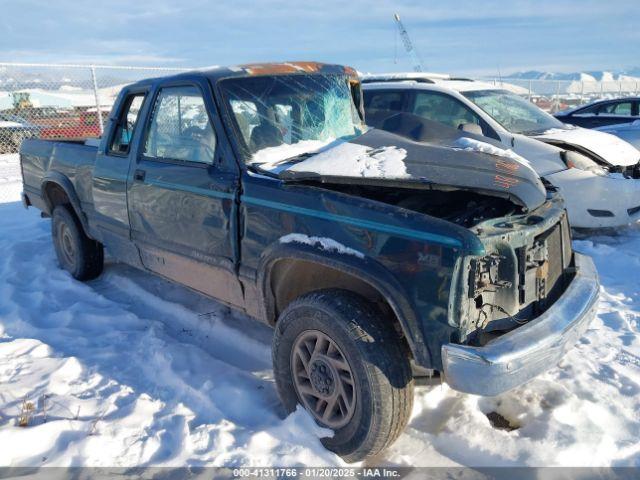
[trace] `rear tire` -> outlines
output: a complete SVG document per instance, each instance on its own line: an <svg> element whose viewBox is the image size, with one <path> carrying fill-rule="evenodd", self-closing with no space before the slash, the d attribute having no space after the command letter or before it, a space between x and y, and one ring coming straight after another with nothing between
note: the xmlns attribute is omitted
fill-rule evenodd
<svg viewBox="0 0 640 480"><path fill-rule="evenodd" d="M58 261L61 267L66 270L77 280L89 280L99 276L103 269L104 257L103 246L98 242L89 238L85 233L83 228L75 214L67 206L59 205L54 208L52 216L52 237Z"/></svg>
<svg viewBox="0 0 640 480"><path fill-rule="evenodd" d="M287 411L292 413L300 403L308 410L318 424L333 429L334 436L320 439L324 446L352 463L377 454L392 444L407 425L413 407L413 380L409 360L389 319L383 319L377 308L360 296L344 290L329 289L303 295L291 303L281 314L275 329L272 353L275 377L278 393ZM341 391L336 401L333 396L337 390Z"/></svg>

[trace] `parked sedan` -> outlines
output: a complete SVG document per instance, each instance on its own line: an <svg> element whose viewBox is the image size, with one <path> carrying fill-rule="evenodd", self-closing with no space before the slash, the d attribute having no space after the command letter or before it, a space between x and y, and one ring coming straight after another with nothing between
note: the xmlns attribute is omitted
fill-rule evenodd
<svg viewBox="0 0 640 480"><path fill-rule="evenodd" d="M640 151L640 119L630 123L611 125L597 128L597 130L605 132L616 136L635 146Z"/></svg>
<svg viewBox="0 0 640 480"><path fill-rule="evenodd" d="M603 100L560 112L553 115L562 122L586 128L593 128L605 126L632 122L636 120L640 119L640 97L633 97L629 98L621 98L610 100Z"/></svg>
<svg viewBox="0 0 640 480"><path fill-rule="evenodd" d="M605 133L564 124L520 96L491 84L441 75L409 73L365 76L363 80L366 121L371 127L384 128L385 120L396 114L404 112L489 138L485 150L495 150L494 141L508 152L525 158L540 176L559 189L565 198L572 227L585 229L619 227L640 220L640 153L630 144L612 135Z"/></svg>

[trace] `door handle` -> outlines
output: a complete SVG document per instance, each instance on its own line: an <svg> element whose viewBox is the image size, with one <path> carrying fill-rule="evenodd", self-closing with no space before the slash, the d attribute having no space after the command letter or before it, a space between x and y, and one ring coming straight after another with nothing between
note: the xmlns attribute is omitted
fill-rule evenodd
<svg viewBox="0 0 640 480"><path fill-rule="evenodd" d="M144 181L146 174L147 173L143 170L135 170L134 175L134 180L140 181Z"/></svg>

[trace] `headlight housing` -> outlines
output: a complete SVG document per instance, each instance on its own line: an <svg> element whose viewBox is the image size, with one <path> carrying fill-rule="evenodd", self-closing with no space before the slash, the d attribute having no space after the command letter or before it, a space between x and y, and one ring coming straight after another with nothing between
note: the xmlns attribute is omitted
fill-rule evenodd
<svg viewBox="0 0 640 480"><path fill-rule="evenodd" d="M605 176L609 173L605 169L589 158L577 152L571 151L564 151L563 154L566 165L570 168L576 168L581 170L588 171L597 175Z"/></svg>

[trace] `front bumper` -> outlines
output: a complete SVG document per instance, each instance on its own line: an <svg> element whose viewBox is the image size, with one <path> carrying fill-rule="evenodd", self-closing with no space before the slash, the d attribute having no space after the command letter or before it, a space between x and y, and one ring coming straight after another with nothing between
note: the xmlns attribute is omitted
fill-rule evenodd
<svg viewBox="0 0 640 480"><path fill-rule="evenodd" d="M556 365L566 350L572 347L584 332L595 315L599 296L599 281L592 258L575 253L576 273L569 286L561 297L547 311L531 322L501 336L482 347L477 347L455 344L445 344L442 348L442 354L445 380L454 390L485 396L494 396L519 386Z"/></svg>

